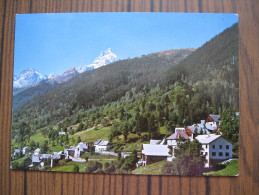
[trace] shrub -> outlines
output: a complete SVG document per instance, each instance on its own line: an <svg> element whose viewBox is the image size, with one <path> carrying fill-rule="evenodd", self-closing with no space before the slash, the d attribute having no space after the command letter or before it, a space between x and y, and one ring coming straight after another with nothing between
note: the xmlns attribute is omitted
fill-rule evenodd
<svg viewBox="0 0 259 195"><path fill-rule="evenodd" d="M102 164L96 161L94 162L90 162L88 166L86 168L85 172L88 173L96 173L96 170L99 174L100 172L101 171L97 169L102 169Z"/></svg>
<svg viewBox="0 0 259 195"><path fill-rule="evenodd" d="M70 159L63 159L59 161L60 166L61 165L64 165L68 162L73 160Z"/></svg>

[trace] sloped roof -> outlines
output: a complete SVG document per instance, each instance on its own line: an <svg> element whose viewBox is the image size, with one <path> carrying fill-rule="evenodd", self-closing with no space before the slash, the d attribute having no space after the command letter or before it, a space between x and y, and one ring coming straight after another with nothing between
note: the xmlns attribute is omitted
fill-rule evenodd
<svg viewBox="0 0 259 195"><path fill-rule="evenodd" d="M22 149L24 150L29 150L31 149L27 146Z"/></svg>
<svg viewBox="0 0 259 195"><path fill-rule="evenodd" d="M58 152L54 152L52 156L53 159L60 159L60 153Z"/></svg>
<svg viewBox="0 0 259 195"><path fill-rule="evenodd" d="M150 140L150 144L154 144L155 145L160 143L162 141L160 140Z"/></svg>
<svg viewBox="0 0 259 195"><path fill-rule="evenodd" d="M202 144L208 144L212 142L222 136L220 135L211 134L209 135L199 135L194 138L196 139Z"/></svg>
<svg viewBox="0 0 259 195"><path fill-rule="evenodd" d="M193 124L192 126L188 126L188 130L189 128L194 134L195 130L196 129L197 129L197 133L200 133L202 129L203 131L203 133L206 134L210 134L210 131L208 131L208 128L205 128L204 124Z"/></svg>
<svg viewBox="0 0 259 195"><path fill-rule="evenodd" d="M221 115L217 115L209 114L209 115L215 122L219 122L220 116Z"/></svg>
<svg viewBox="0 0 259 195"><path fill-rule="evenodd" d="M42 149L38 148L33 152L41 152L41 150Z"/></svg>
<svg viewBox="0 0 259 195"><path fill-rule="evenodd" d="M206 123L205 125L205 129L212 131L216 130L217 128L217 126L209 124L210 123Z"/></svg>
<svg viewBox="0 0 259 195"><path fill-rule="evenodd" d="M169 153L170 150L169 149L167 145L159 145L147 144L143 144L143 148L142 153L149 156L170 156Z"/></svg>
<svg viewBox="0 0 259 195"><path fill-rule="evenodd" d="M52 157L52 155L50 154L42 154L41 156L40 154L40 159L47 159Z"/></svg>
<svg viewBox="0 0 259 195"><path fill-rule="evenodd" d="M80 142L77 146L76 148L83 149L88 149L87 143L85 142Z"/></svg>
<svg viewBox="0 0 259 195"><path fill-rule="evenodd" d="M99 146L106 146L110 144L110 143L111 142L102 140L98 145Z"/></svg>
<svg viewBox="0 0 259 195"><path fill-rule="evenodd" d="M94 145L98 145L102 140L101 139L97 139L94 143Z"/></svg>
<svg viewBox="0 0 259 195"><path fill-rule="evenodd" d="M187 135L185 130L184 129L182 130L178 129L175 133L168 137L167 139L172 140L177 140L182 138L187 139L189 139L189 136Z"/></svg>

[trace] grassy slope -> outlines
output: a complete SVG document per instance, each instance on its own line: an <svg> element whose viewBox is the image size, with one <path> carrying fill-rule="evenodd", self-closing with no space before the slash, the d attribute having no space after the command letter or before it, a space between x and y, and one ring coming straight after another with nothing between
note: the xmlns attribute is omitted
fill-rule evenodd
<svg viewBox="0 0 259 195"><path fill-rule="evenodd" d="M66 172L72 172L74 168L74 166L72 165L66 165L57 167L51 169L51 171Z"/></svg>
<svg viewBox="0 0 259 195"><path fill-rule="evenodd" d="M43 145L45 140L48 140L48 138L45 138L42 133L38 133L33 135L30 137L30 140L34 140L35 142L39 142L40 146Z"/></svg>
<svg viewBox="0 0 259 195"><path fill-rule="evenodd" d="M25 156L20 158L19 158L15 160L11 161L12 163L17 162L20 164L21 163L28 157Z"/></svg>
<svg viewBox="0 0 259 195"><path fill-rule="evenodd" d="M134 171L131 172L134 174L143 174L156 175L160 175L162 171L162 167L168 162L165 160L164 161L160 161L156 163L151 164L146 166L136 168Z"/></svg>
<svg viewBox="0 0 259 195"><path fill-rule="evenodd" d="M209 172L204 174L204 175L209 176L235 176L239 173L238 171L238 167L239 163L238 160L234 160L236 161L232 161L226 166L227 167L223 169L218 171Z"/></svg>
<svg viewBox="0 0 259 195"><path fill-rule="evenodd" d="M101 139L108 140L108 137L110 133L111 129L110 127L106 127L98 130L92 130L86 131L82 134L80 136L82 141L89 142L94 142L98 139ZM70 137L75 137L75 138L78 136L74 135Z"/></svg>

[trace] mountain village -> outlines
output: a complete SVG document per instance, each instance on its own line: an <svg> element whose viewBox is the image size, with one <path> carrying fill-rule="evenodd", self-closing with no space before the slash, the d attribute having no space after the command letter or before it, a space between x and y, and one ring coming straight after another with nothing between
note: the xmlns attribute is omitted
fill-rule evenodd
<svg viewBox="0 0 259 195"><path fill-rule="evenodd" d="M191 142L196 139L202 146L202 150L200 150L200 154L205 160L204 167L209 169L212 165L211 161L224 162L222 161L229 162L233 160L238 160L237 158L233 158L233 149L232 143L222 136L220 129L220 125L221 123L219 115L210 114L206 120L203 120L199 123L184 127L175 127L175 133L161 140L151 140L146 144L142 144L142 150L138 152L138 161L136 164L136 168L149 165L157 162L167 160L165 161L172 162L177 158L174 151L178 148L179 144L183 144L185 142ZM113 148L112 143L106 140L99 139L92 143L81 142L76 146L70 146L60 143L67 148L62 151L51 153L42 153L40 147L33 151L27 146L22 149L15 149L12 158L19 158L23 156L29 157L26 162L29 169L35 169L37 166L39 170L43 169L47 165L50 169L54 167L53 161L57 161L56 165L60 165L59 161L64 159L70 161L70 160L75 162L84 163L89 160L94 161L98 161L98 159L85 159L80 157L84 154L92 152L91 150L100 155L109 155L116 156L121 155L124 159L131 154L127 152L119 154L109 150ZM59 132L60 135L66 135L66 132ZM239 112L235 114L239 117Z"/></svg>

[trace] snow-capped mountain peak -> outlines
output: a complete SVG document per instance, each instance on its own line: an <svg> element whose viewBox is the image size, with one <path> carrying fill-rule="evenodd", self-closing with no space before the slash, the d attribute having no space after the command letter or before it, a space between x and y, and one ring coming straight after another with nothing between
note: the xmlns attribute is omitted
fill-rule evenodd
<svg viewBox="0 0 259 195"><path fill-rule="evenodd" d="M117 55L112 52L110 48L106 50L101 52L99 56L94 60L92 64L85 65L77 68L73 67L70 69L66 71L61 75L55 75L51 74L47 76L44 76L36 70L32 68L28 68L21 72L22 73L18 76L14 76L14 80L13 85L14 88L21 88L26 87L33 86L37 84L42 80L48 79L51 82L55 81L60 82L64 82L77 75L80 73L98 68L116 61L119 59Z"/></svg>
<svg viewBox="0 0 259 195"><path fill-rule="evenodd" d="M28 68L21 72L22 73L18 76L15 76L14 78L13 87L15 88L19 88L26 87L37 84L38 83L42 80L46 79L48 79L36 70L32 68Z"/></svg>
<svg viewBox="0 0 259 195"><path fill-rule="evenodd" d="M94 60L92 64L82 66L77 68L77 70L80 74L81 73L85 71L95 69L106 65L114 62L118 60L119 59L118 56L111 51L111 48L109 48L106 50L101 52L99 56Z"/></svg>

